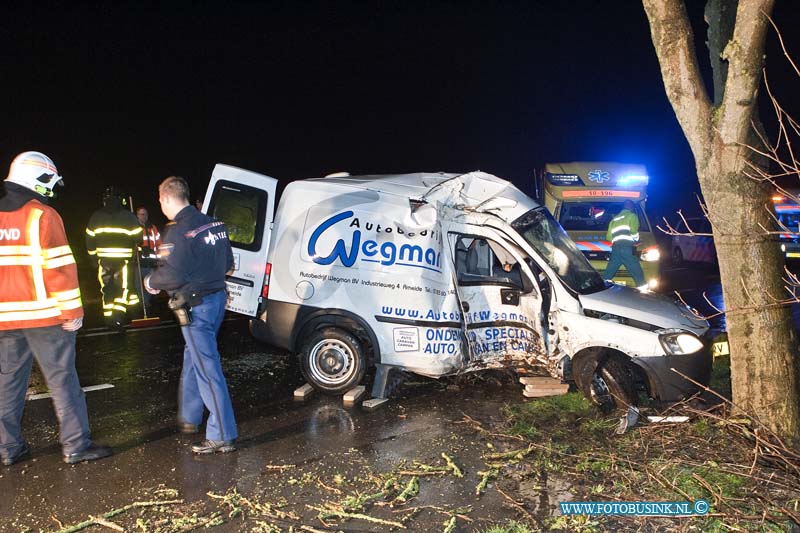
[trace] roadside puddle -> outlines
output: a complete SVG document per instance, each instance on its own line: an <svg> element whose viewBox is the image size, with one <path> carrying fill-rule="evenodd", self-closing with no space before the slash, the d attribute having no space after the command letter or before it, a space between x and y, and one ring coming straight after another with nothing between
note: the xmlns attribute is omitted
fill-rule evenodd
<svg viewBox="0 0 800 533"><path fill-rule="evenodd" d="M529 502L534 514L541 519L560 515L559 502L572 501L575 495L571 492L572 486L566 479L543 470L538 478L529 478L521 480L519 484L519 492L522 497Z"/></svg>

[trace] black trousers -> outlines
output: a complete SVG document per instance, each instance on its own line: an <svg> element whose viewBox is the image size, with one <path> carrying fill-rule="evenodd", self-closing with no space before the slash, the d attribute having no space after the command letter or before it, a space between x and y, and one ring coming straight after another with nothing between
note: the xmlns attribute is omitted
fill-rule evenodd
<svg viewBox="0 0 800 533"><path fill-rule="evenodd" d="M99 262L98 278L100 283L103 300L103 314L105 322L110 325L121 325L129 322L129 308L139 304L139 298L135 285L132 280L133 269L129 259L107 258L101 258Z"/></svg>

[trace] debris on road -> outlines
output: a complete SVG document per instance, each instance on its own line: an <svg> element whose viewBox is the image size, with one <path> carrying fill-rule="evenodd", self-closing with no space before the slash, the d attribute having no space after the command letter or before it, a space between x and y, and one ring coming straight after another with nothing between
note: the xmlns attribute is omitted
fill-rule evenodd
<svg viewBox="0 0 800 533"><path fill-rule="evenodd" d="M636 425L639 419L640 413L638 408L634 406L629 406L625 416L621 417L618 426L615 431L615 434L620 435L625 433Z"/></svg>
<svg viewBox="0 0 800 533"><path fill-rule="evenodd" d="M689 416L655 416L651 415L647 417L648 422L653 423L684 423L689 420Z"/></svg>
<svg viewBox="0 0 800 533"><path fill-rule="evenodd" d="M185 500L180 499L176 500L148 501L135 502L108 512L99 517L91 517L87 520L78 524L71 526L63 527L56 533L73 533L84 529L94 525L102 525L114 529L125 530L115 524L112 526L108 519L114 517L132 509L139 508L183 504Z"/></svg>

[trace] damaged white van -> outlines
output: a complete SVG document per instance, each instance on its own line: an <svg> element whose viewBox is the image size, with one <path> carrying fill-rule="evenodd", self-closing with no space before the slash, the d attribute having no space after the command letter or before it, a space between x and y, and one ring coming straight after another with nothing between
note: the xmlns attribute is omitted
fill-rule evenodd
<svg viewBox="0 0 800 533"><path fill-rule="evenodd" d="M215 166L203 210L226 223L235 255L235 272L227 278L230 310L251 316L251 331L259 340L298 354L303 374L316 389L333 394L343 393L361 382L371 367L376 368L372 397L386 397L393 368L436 378L488 368L521 367L575 383L595 404L611 407L635 402L641 392L666 403L679 400L695 392L697 387L680 374L707 385L712 363L708 323L674 300L605 282L546 210L507 181L482 172L327 177L289 182L276 208L276 179L222 164Z"/></svg>

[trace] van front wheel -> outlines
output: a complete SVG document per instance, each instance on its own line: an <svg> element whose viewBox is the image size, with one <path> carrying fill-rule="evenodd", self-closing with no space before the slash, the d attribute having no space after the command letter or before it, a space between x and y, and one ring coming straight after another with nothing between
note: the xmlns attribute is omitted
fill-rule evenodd
<svg viewBox="0 0 800 533"><path fill-rule="evenodd" d="M625 409L628 405L637 406L637 396L633 382L633 377L631 372L621 360L611 357L599 366L595 371L590 382L584 386L584 393L590 401L596 405L604 412L610 412L615 409Z"/></svg>
<svg viewBox="0 0 800 533"><path fill-rule="evenodd" d="M326 328L313 332L305 344L300 354L302 372L307 381L315 388L325 393L333 395L345 393L363 380L366 368L366 362L364 352L360 342L356 337L346 331L335 328Z"/></svg>

